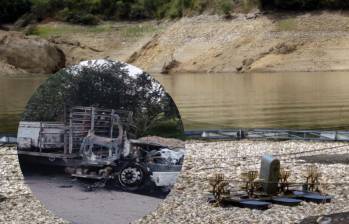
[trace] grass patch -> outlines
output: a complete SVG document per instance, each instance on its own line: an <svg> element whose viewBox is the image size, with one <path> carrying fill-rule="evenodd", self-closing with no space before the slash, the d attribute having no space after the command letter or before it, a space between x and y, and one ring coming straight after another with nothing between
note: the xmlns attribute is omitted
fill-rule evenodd
<svg viewBox="0 0 349 224"><path fill-rule="evenodd" d="M45 38L67 34L80 34L97 33L112 32L119 33L120 36L125 39L138 38L150 33L154 33L162 29L152 23L132 24L122 24L110 22L105 22L101 24L93 26L75 25L63 23L51 24L41 24L34 27L27 31L26 35L36 35Z"/></svg>
<svg viewBox="0 0 349 224"><path fill-rule="evenodd" d="M243 2L242 0L242 4L241 6L242 10L244 13L248 13L254 9L260 7L260 1L258 0L244 0Z"/></svg>
<svg viewBox="0 0 349 224"><path fill-rule="evenodd" d="M125 38L138 38L144 36L145 34L154 33L159 30L159 28L152 24L140 24L136 25L128 25L121 29L121 36Z"/></svg>
<svg viewBox="0 0 349 224"><path fill-rule="evenodd" d="M33 28L30 33L27 34L36 35L45 38L56 36L64 34L79 33L96 33L107 32L112 30L112 27L110 23L100 24L102 25L90 26L71 25L67 24L51 24L39 25Z"/></svg>
<svg viewBox="0 0 349 224"><path fill-rule="evenodd" d="M296 29L297 28L297 24L295 20L296 19L287 18L289 19L283 19L278 22L278 30L281 31L291 31Z"/></svg>

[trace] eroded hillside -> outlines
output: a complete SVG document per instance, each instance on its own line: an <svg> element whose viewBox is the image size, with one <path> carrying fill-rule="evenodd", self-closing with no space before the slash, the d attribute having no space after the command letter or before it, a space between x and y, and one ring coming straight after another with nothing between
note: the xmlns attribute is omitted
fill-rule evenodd
<svg viewBox="0 0 349 224"><path fill-rule="evenodd" d="M196 73L245 72L324 71L341 71L349 70L349 17L347 12L331 11L321 11L309 13L291 13L283 14L255 12L247 14L234 14L231 19L226 19L221 16L205 15L183 18L176 21L118 22L108 22L95 27L88 27L51 22L36 25L35 29L31 34L38 35L48 40L48 42L64 52L66 67L84 60L103 58L126 61L152 73L198 72ZM10 70L19 71L27 69L17 61L9 61L5 53L0 58L0 68L3 74ZM39 52L32 51L20 58L25 61L25 56L30 58ZM7 42L1 41L0 45L5 50Z"/></svg>
<svg viewBox="0 0 349 224"><path fill-rule="evenodd" d="M202 16L182 19L168 27L165 31L156 36L130 57L128 61L151 72L159 72L163 70L175 72L248 72L257 71L261 72L304 71L322 71L349 70L349 38L348 34L349 26L349 18L346 13L322 12L293 15L263 15L259 14L237 15L230 21L217 16Z"/></svg>

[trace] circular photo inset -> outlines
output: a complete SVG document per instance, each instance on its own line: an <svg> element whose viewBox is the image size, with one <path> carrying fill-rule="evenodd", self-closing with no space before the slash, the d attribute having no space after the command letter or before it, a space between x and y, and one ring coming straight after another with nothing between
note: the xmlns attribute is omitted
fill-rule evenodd
<svg viewBox="0 0 349 224"><path fill-rule="evenodd" d="M24 177L35 196L50 210L56 215L73 223L93 224L98 223L129 223L142 217L156 208L169 192L181 170L185 152L183 138L183 126L179 112L174 102L161 85L147 73L134 66L121 62L101 59L81 62L77 65L61 70L41 85L30 99L20 122L17 135L19 160Z"/></svg>

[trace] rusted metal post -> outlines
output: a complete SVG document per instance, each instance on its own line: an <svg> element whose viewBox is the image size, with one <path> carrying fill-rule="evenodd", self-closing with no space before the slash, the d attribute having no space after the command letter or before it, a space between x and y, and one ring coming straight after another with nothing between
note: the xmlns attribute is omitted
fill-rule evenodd
<svg viewBox="0 0 349 224"><path fill-rule="evenodd" d="M42 143L43 142L42 139L42 133L43 131L42 124L40 121L40 128L38 140L39 151L41 154L43 146Z"/></svg>
<svg viewBox="0 0 349 224"><path fill-rule="evenodd" d="M89 130L94 131L95 123L95 109L96 108L92 107L91 114L91 129Z"/></svg>
<svg viewBox="0 0 349 224"><path fill-rule="evenodd" d="M110 138L113 138L113 133L114 119L115 110L113 108L111 111L110 119L111 119L110 134Z"/></svg>
<svg viewBox="0 0 349 224"><path fill-rule="evenodd" d="M69 118L70 116L69 127L69 153L71 154L73 150L73 128L72 117L72 113L70 113Z"/></svg>

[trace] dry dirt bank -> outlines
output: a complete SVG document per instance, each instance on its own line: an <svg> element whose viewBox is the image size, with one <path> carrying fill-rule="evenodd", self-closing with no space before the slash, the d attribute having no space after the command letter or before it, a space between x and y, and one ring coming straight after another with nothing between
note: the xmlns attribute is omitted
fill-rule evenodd
<svg viewBox="0 0 349 224"><path fill-rule="evenodd" d="M271 72L294 71L336 71L349 69L349 32L349 18L346 13L332 12L318 12L314 13L305 13L294 15L273 15L269 14L263 15L258 13L246 15L241 14L235 16L230 20L225 20L217 16L202 16L182 19L168 27L164 32L156 36L133 55L128 61L151 72L160 72L165 67L173 72L225 72L246 71Z"/></svg>
<svg viewBox="0 0 349 224"><path fill-rule="evenodd" d="M31 27L27 27L20 31L10 31L0 30L0 74L39 73L51 74L55 72L61 68L79 63L80 61L93 59L108 58L116 60L127 61L131 54L139 49L151 39L153 35L161 30L163 26L166 26L167 22L159 23L155 21L135 22L104 22L97 26L82 26L63 23L53 21L45 22ZM54 47L63 53L63 60L58 60L51 48ZM51 69L52 59L59 66ZM16 29L9 25L10 29Z"/></svg>
<svg viewBox="0 0 349 224"><path fill-rule="evenodd" d="M235 14L228 21L219 16L204 15L188 18L183 18L177 21L115 22L107 22L95 27L88 27L52 22L37 25L39 35L43 38L47 39L50 45L54 45L64 52L65 58L65 66L75 64L83 60L102 58L126 61L136 65L151 73L168 72L213 72L271 72L298 71L302 72L315 71L338 71L349 70L349 12L335 12L319 11L311 13L291 13L285 14L265 13ZM21 67L17 66L17 62L7 65L0 61L0 72L7 73ZM31 54L26 54L30 58Z"/></svg>

